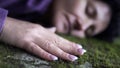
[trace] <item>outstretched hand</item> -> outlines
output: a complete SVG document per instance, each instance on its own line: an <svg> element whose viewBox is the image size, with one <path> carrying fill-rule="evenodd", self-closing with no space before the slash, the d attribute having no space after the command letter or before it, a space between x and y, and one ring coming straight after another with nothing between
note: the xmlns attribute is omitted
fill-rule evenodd
<svg viewBox="0 0 120 68"><path fill-rule="evenodd" d="M24 49L29 52L34 54L44 59L49 60L58 60L58 58L59 58L70 61L74 61L78 59L75 55L82 55L87 51L83 49L81 45L71 42L59 36L54 33L55 32L55 28L49 29L47 29L43 27L40 25L31 23L24 21L16 20L11 18L7 18L5 22L5 23L2 34L1 35L1 40L5 42L20 48Z"/></svg>

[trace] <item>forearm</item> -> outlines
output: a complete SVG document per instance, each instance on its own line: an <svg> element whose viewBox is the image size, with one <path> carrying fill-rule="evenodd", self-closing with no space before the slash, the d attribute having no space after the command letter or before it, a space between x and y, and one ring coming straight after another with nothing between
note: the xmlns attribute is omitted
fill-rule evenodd
<svg viewBox="0 0 120 68"><path fill-rule="evenodd" d="M20 37L23 36L25 32L29 31L29 29L31 29L34 28L36 26L36 24L34 24L26 21L22 21L22 20L14 19L14 18L7 17L6 20L5 19L4 26L3 26L3 30L2 31L0 39L2 41L10 44L9 44L16 45L17 42L19 42L19 39L18 38L20 36ZM41 28L42 26L39 25ZM15 40L16 42L14 42ZM29 29L26 28L29 28ZM38 24L37 25L38 25Z"/></svg>
<svg viewBox="0 0 120 68"><path fill-rule="evenodd" d="M5 23L1 37L2 40L7 43L23 49L25 49L25 50L30 52L42 58L49 60L58 60L57 56L58 57L59 57L66 60L73 61L77 60L77 57L73 55L70 54L72 53L78 55L83 55L84 52L85 54L85 50L79 45L64 39L65 38L62 38L51 32L47 30L41 26L37 24L30 23L25 21L22 21L14 19L8 17L5 22ZM80 52L77 51L79 48Z"/></svg>

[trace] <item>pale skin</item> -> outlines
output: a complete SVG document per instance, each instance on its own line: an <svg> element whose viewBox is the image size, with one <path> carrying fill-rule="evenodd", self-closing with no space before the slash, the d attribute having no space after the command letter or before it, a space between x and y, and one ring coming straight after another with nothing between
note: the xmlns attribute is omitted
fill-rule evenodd
<svg viewBox="0 0 120 68"><path fill-rule="evenodd" d="M58 57L64 59L64 60L73 61L77 60L77 57L74 55L84 55L82 54L86 51L83 49L82 50L82 46L75 43L69 41L59 36L54 33L55 29L54 28L50 29L49 30L45 28L40 25L31 23L30 22L22 21L11 18L8 17L5 22L5 27L4 25L3 31L1 35L1 40L5 42L20 48L25 49L25 50L38 56L47 60L58 60Z"/></svg>
<svg viewBox="0 0 120 68"><path fill-rule="evenodd" d="M111 17L111 13L110 9L108 5L104 3L99 0L56 0L55 7L55 9L54 13L55 13L53 22L57 29L57 32L61 33L68 34L82 38L85 38L87 36L93 36L100 33L106 29L109 23Z"/></svg>
<svg viewBox="0 0 120 68"><path fill-rule="evenodd" d="M3 28L3 31L1 35L1 41L5 42L20 48L24 49L29 52L34 54L44 59L49 60L58 60L58 58L59 58L70 61L74 61L78 59L76 56L77 55L79 56L84 54L87 51L83 49L81 45L78 44L67 40L59 36L54 33L55 32L55 28L49 29L47 29L38 24L34 24L26 21L17 20L12 18L7 17L9 18L6 18L5 24ZM60 9L55 9L55 18L53 19L56 27L57 28L57 32L64 33L71 33L71 35L77 36L82 38L86 36L82 34L80 34L80 36L78 31L78 35L76 31L70 30L64 30L63 32L63 27L64 27L63 23L65 23L62 21L66 21L66 20L63 14L62 14L64 10L66 15L67 13L68 19L75 21L73 20L77 18L73 16L75 12L77 16L78 18L76 19L79 19L80 14L77 14L80 11L77 11L77 8L79 9L79 7L85 5L77 5L78 1L79 3L83 1L85 1L84 2L89 0L72 0L74 1L72 7L76 9L74 9L68 10L64 8L71 8L69 4L70 4L70 1L66 0L56 0L55 5L57 6L53 8L58 8ZM95 34L97 31L100 32L106 28L108 23L107 23L108 21L106 20L105 20L107 24L103 27L99 29L94 32ZM66 2L64 1L68 1L68 6L65 6ZM104 21L103 19L99 20L99 21L103 22ZM86 27L90 25L85 25L84 30L85 28ZM105 14L108 13L107 9L105 13ZM73 26L71 25L67 25L68 27ZM58 3L57 5L58 1L60 1L59 4ZM109 8L106 6L105 4L106 8ZM57 18L60 17L59 19ZM108 19L109 20L109 16ZM90 21L89 19L88 21ZM82 12L82 9L81 10Z"/></svg>

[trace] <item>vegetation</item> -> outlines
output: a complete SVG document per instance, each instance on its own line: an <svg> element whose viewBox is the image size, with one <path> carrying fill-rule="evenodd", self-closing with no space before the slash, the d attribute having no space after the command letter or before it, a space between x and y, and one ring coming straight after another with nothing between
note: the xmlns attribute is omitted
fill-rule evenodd
<svg viewBox="0 0 120 68"><path fill-rule="evenodd" d="M79 60L74 62L68 62L60 59L59 61L52 62L48 62L48 63L47 65L47 61L39 60L41 59L37 57L28 53L23 50L19 49L20 48L10 47L9 45L2 43L0 45L0 68L21 68L22 65L22 68L51 68L49 67L54 68L119 68L120 66L120 52L119 54L120 50L120 40L119 38L115 40L115 43L109 43L99 40L91 38L87 39L81 39L74 37L63 35L62 36L72 41L83 45L83 49L84 47L87 51L83 56L79 56ZM20 56L24 54L24 58L23 55L22 58ZM43 62L38 62L41 61ZM15 57L16 55L16 59Z"/></svg>

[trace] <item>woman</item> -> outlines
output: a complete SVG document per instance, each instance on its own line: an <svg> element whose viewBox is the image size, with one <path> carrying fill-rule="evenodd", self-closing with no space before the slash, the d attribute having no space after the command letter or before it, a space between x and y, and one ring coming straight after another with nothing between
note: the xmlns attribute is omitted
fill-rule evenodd
<svg viewBox="0 0 120 68"><path fill-rule="evenodd" d="M119 6L120 2L118 0L112 1L114 0L75 0L77 1L71 0L62 0L61 2L57 1L56 6L57 4L55 11L54 23L57 29L57 32L64 33L64 34L68 34L79 37L81 38L94 36L108 41L113 41L113 37L114 39L116 35L117 37L117 35L119 31L118 32L119 24L119 12L120 14L119 10L120 10Z"/></svg>
<svg viewBox="0 0 120 68"><path fill-rule="evenodd" d="M62 58L62 59L70 61L74 61L78 59L75 55L82 55L87 51L83 49L81 45L71 42L60 37L53 33L55 30L54 28L50 29L47 29L37 24L32 24L34 23L26 22L29 21L34 22L35 20L42 19L42 16L45 12L47 8L52 1L48 0L39 0L41 1L33 0L26 0L28 1L20 0L14 0L8 1L0 0L0 7L5 9L0 9L1 21L0 19L1 23L3 23L4 23L4 26L2 26L3 24L1 24L1 29L2 29L1 36L1 41L8 43L15 46L26 50L38 56L47 60L58 60L58 58ZM111 10L109 5L103 2L95 0L75 0L77 1L71 0L55 0L53 8L54 8L54 13L53 22L57 30L57 32L63 33L67 34L66 33L83 38L87 36L93 36L102 32L108 27L112 14L111 15ZM7 10L9 11L8 16L10 16L6 18L7 13L6 9ZM13 18L17 18L18 19L13 19ZM26 20L26 21L22 21L22 20Z"/></svg>

